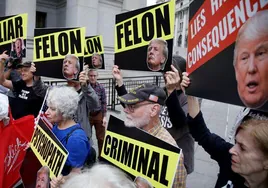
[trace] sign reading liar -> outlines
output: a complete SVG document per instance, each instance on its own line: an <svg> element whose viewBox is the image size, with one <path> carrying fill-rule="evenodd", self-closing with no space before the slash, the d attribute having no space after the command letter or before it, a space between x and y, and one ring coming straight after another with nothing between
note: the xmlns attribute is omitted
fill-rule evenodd
<svg viewBox="0 0 268 188"><path fill-rule="evenodd" d="M268 4L268 0L239 0L226 1L218 0L206 0L203 4L195 14L193 18L189 21L188 39L187 72L191 73L234 42L238 31L241 26L245 23L247 19L255 15L259 11L264 9Z"/></svg>
<svg viewBox="0 0 268 188"><path fill-rule="evenodd" d="M47 166L50 170L50 178L57 177L60 175L68 156L68 152L63 146L60 142L47 126L46 126L42 120L43 119L40 119L31 140L31 148L34 153L38 159L42 166Z"/></svg>
<svg viewBox="0 0 268 188"><path fill-rule="evenodd" d="M102 152L100 156L129 173L135 177L140 176L148 180L155 187L172 187L174 177L176 172L181 150L139 129L135 128L131 128L125 127L124 122L120 120L111 115L105 137Z"/></svg>

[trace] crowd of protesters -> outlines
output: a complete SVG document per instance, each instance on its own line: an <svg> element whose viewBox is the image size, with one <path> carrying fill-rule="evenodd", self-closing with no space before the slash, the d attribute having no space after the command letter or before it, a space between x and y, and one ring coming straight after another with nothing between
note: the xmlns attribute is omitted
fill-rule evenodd
<svg viewBox="0 0 268 188"><path fill-rule="evenodd" d="M165 142L182 149L172 187L181 188L186 187L187 174L194 172L194 142L198 142L219 166L219 173L215 187L254 188L268 188L268 126L267 113L249 109L243 111L245 115L240 117L233 129L229 143L217 135L210 132L203 118L200 108L201 104L198 98L185 95L184 91L193 81L189 79L186 69L186 62L181 56L174 56L170 70L163 74L165 84L164 88L151 84L144 84L135 88L129 93L124 86L122 74L120 67L114 65L111 73L117 84L115 89L118 93L118 98L124 108L125 116L124 124L128 127L136 127ZM95 126L98 142L98 152L100 156L107 124L107 105L104 87L97 82L98 74L97 70L83 70L78 75L77 71L71 75L76 75L79 80L75 81L66 77L67 85L49 89L47 101L48 108L45 113L48 119L53 125L52 131L67 150L69 154L61 176L52 179L46 187L106 187L152 187L151 183L141 177L137 177L135 182L131 179L120 169L107 164L96 163L92 166L96 159L92 145L92 126ZM15 120L27 115L33 115L37 117L48 88L42 81L40 76L35 76L36 68L34 63L20 59L17 63L4 52L0 56L0 76L1 92L0 120L8 124L8 105ZM70 67L75 67L79 69L79 59L74 55L68 54L64 59L63 73L67 73ZM267 58L267 43L258 54L258 59ZM169 126L160 121L164 118L168 118ZM90 165L87 169L88 160L93 158Z"/></svg>

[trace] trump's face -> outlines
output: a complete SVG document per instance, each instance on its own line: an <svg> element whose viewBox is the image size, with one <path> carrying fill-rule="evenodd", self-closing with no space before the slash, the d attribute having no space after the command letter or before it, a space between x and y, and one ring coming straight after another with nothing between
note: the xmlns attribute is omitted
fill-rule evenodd
<svg viewBox="0 0 268 188"><path fill-rule="evenodd" d="M75 76L78 72L76 65L77 61L78 60L74 57L66 57L63 62L63 74L66 79L75 79Z"/></svg>
<svg viewBox="0 0 268 188"><path fill-rule="evenodd" d="M147 62L150 69L154 71L157 71L161 69L161 64L164 63L165 63L165 58L163 52L164 48L162 44L156 41L151 41L151 42L148 47L147 54Z"/></svg>
<svg viewBox="0 0 268 188"><path fill-rule="evenodd" d="M101 68L101 66L100 55L96 54L92 56L92 64L94 68Z"/></svg>
<svg viewBox="0 0 268 188"><path fill-rule="evenodd" d="M258 108L264 105L268 98L268 34L264 37L258 38L254 40L249 40L242 38L236 47L237 51L235 70L238 92L240 97L242 101L247 107L254 108Z"/></svg>
<svg viewBox="0 0 268 188"><path fill-rule="evenodd" d="M36 183L36 188L48 188L49 186L49 180L47 174L43 173L41 173L37 176Z"/></svg>

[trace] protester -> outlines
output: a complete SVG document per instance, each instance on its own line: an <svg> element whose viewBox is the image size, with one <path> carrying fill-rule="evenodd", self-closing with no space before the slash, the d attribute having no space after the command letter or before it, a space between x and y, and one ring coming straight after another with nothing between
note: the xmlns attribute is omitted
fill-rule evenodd
<svg viewBox="0 0 268 188"><path fill-rule="evenodd" d="M49 188L50 186L49 187L50 183L50 175L49 177L50 172L49 168L47 166L43 166L43 168L42 166L38 172L37 171L36 186L34 187L39 188Z"/></svg>
<svg viewBox="0 0 268 188"><path fill-rule="evenodd" d="M92 56L92 67L98 69L102 68L103 60L102 61L102 56L100 54L96 53L95 52Z"/></svg>
<svg viewBox="0 0 268 188"><path fill-rule="evenodd" d="M34 76L33 73L33 66L31 62L29 61L24 62L18 65L19 68L21 68L21 80L13 82L9 80L6 80L4 76L4 63L5 59L10 58L4 53L0 55L0 59L2 59L2 63L0 63L0 84L7 88L11 89L15 95L16 93L15 98L11 97L9 97L9 103L14 120L24 116L32 114L36 117L37 116L40 109L43 101L43 97L37 94L35 90L34 89L34 85L38 86L36 82L39 78L38 76ZM39 85L43 82L38 82Z"/></svg>
<svg viewBox="0 0 268 188"><path fill-rule="evenodd" d="M90 169L84 170L83 173L76 175L73 176L65 182L62 186L62 188L115 188L135 188L135 185L131 180L124 172L117 168L113 166L105 164L96 164Z"/></svg>
<svg viewBox="0 0 268 188"><path fill-rule="evenodd" d="M92 88L94 89L98 96L100 105L99 107L92 110L89 115L90 125L95 127L96 132L96 136L98 141L99 156L100 156L102 149L105 133L105 127L107 123L106 112L107 114L107 102L105 88L97 81L98 77L98 73L97 70L91 69L90 69L88 73L89 78L89 82Z"/></svg>
<svg viewBox="0 0 268 188"><path fill-rule="evenodd" d="M245 106L256 109L262 107L268 100L268 39L268 10L264 10L256 13L253 17L249 18L246 22L240 29L238 33L235 45L234 56L234 63L233 61L236 76L238 93L241 99Z"/></svg>
<svg viewBox="0 0 268 188"><path fill-rule="evenodd" d="M71 173L80 173L81 169L84 165L89 154L90 150L90 144L85 132L81 127L81 125L73 120L73 116L74 116L77 110L79 101L79 96L75 89L67 86L63 86L59 87L54 87L48 91L47 104L48 108L45 113L49 121L54 124L52 131L59 140L67 150L69 154L61 175L66 176ZM64 176L62 180L61 177L59 177L52 179L51 184L52 187L56 187L60 185L63 181L63 179L69 178Z"/></svg>
<svg viewBox="0 0 268 188"><path fill-rule="evenodd" d="M67 85L71 87L74 87L75 89L79 94L79 102L77 111L74 116L73 119L74 117L75 122L79 122L81 126L85 131L87 135L87 137L91 140L92 132L89 120L88 121L88 116L91 110L97 108L99 105L99 100L97 95L93 88L92 88L90 84L87 84L87 76L84 70L79 75L79 81L69 80L67 80ZM37 84L34 87L35 90L39 95L44 97L46 93L48 86L47 86L43 84L42 83L40 79ZM72 64L76 62L77 58L70 58ZM36 71L36 67L34 65L34 72Z"/></svg>
<svg viewBox="0 0 268 188"><path fill-rule="evenodd" d="M268 121L251 118L241 124L236 133L236 144L234 145L225 141L224 139L210 132L205 123L196 98L194 97L188 96L188 105L189 113L187 118L190 131L194 139L207 151L211 158L217 161L220 167L220 171L215 188L228 187L241 188L245 187L255 188L253 187L263 188L268 186L268 134ZM183 80L181 85L184 89L191 83L187 73L183 73ZM177 101L173 106L172 110L179 111L180 106Z"/></svg>
<svg viewBox="0 0 268 188"><path fill-rule="evenodd" d="M177 145L182 148L184 156L185 156L184 160L184 164L188 174L194 171L194 141L192 137L189 132L189 129L186 122L186 114L188 110L187 105L187 101L186 97L180 88L180 79L181 81L180 75L182 71L186 70L186 62L181 59L176 57L176 60L174 57L173 62L172 71L168 71L164 76L166 84L165 90L168 97L166 101L167 103L172 105L172 97L178 97L181 106L185 112L185 115L181 115L180 118L175 118L172 123L169 117L169 113L177 113L169 110L167 104L166 106L162 106L161 111L159 117L161 122L161 126L168 130L169 132L176 141ZM117 85L116 89L119 96L127 93L124 86L121 71L119 70L117 64L113 68L113 75L116 81ZM175 65L177 68L176 70Z"/></svg>
<svg viewBox="0 0 268 188"><path fill-rule="evenodd" d="M135 127L139 128L160 139L174 146L178 147L175 141L165 128L164 129L161 125L159 117L161 106L165 104L166 96L165 91L161 88L155 85L149 84L143 84L132 90L128 94L122 95L121 94L126 92L125 87L117 88L117 90L119 95L118 99L125 105L124 112L126 113L126 117L124 122L126 126L131 127ZM173 183L173 187L185 187L187 173L183 162L184 158L182 152L181 154L176 174ZM116 76L117 73L112 73Z"/></svg>
<svg viewBox="0 0 268 188"><path fill-rule="evenodd" d="M155 71L164 70L165 64L168 58L168 51L167 42L164 40L160 38L155 39L151 40L148 46L147 53L147 65L150 70Z"/></svg>
<svg viewBox="0 0 268 188"><path fill-rule="evenodd" d="M166 101L166 105L161 110L160 117L162 126L167 129L172 136L176 141L177 145L183 150L184 158L184 164L188 174L192 173L194 170L194 140L190 134L188 126L186 122L186 117L188 110L187 98L185 94L181 91L180 83L182 79L182 72L186 72L186 60L180 56L173 56L172 62L171 71L167 71L164 75L165 85L165 89L168 96ZM170 111L169 106L172 105L173 97L177 97L182 108L185 114L185 116L181 116L181 118L176 118L171 121L168 114L173 114L178 112Z"/></svg>

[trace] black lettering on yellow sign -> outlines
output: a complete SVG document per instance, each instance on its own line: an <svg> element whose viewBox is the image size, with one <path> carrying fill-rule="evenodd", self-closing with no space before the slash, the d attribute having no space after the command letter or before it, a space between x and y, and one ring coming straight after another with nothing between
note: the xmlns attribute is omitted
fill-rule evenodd
<svg viewBox="0 0 268 188"><path fill-rule="evenodd" d="M72 54L81 53L82 51L82 46L81 44L82 38L80 30L76 29L77 30L72 30L68 32L64 32L47 35L36 37L34 38L35 42L35 59L56 57L60 56L64 56L68 54Z"/></svg>
<svg viewBox="0 0 268 188"><path fill-rule="evenodd" d="M154 38L159 38L171 34L170 12L169 8L169 4L165 4L164 6L154 9L154 11L150 11L145 13L145 14L137 16L129 20L122 23L120 23L116 25L117 40L117 50L138 44L144 42L148 42ZM141 22L141 25L139 25L139 22Z"/></svg>
<svg viewBox="0 0 268 188"><path fill-rule="evenodd" d="M1 21L0 24L0 42L8 41L13 39L23 37L23 18L20 16L18 16L13 19L9 19Z"/></svg>
<svg viewBox="0 0 268 188"><path fill-rule="evenodd" d="M56 146L54 142L46 133L42 132L41 128L37 127L34 133L31 143L31 147L34 148L34 152L36 151L41 158L42 162L43 160L49 168L53 173L53 174L58 175L60 170L63 165L65 156L62 152L59 147Z"/></svg>
<svg viewBox="0 0 268 188"><path fill-rule="evenodd" d="M85 55L96 53L101 52L103 51L102 46L102 41L101 43L100 37L93 37L95 38L90 38L86 39L86 46Z"/></svg>
<svg viewBox="0 0 268 188"><path fill-rule="evenodd" d="M162 184L167 186L170 182L166 179L167 165L170 158L166 155L161 156L159 152L149 150L142 147L117 138L106 134L104 145L104 149L103 150L104 154L133 169L161 183ZM162 161L160 161L160 157L162 157Z"/></svg>

